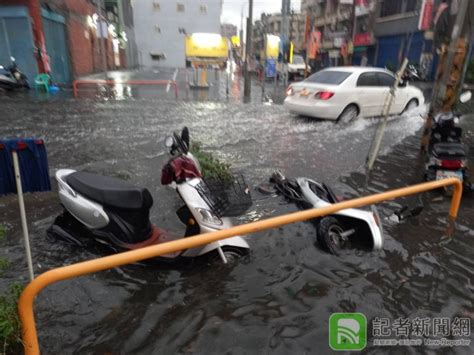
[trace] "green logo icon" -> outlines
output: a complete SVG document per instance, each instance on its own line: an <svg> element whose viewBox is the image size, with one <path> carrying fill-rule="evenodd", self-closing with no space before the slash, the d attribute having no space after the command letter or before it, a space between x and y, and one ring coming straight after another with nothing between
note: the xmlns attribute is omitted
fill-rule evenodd
<svg viewBox="0 0 474 355"><path fill-rule="evenodd" d="M364 314L360 313L334 313L330 316L329 323L329 344L332 349L338 351L352 350L359 351L366 347L367 339L367 320Z"/></svg>

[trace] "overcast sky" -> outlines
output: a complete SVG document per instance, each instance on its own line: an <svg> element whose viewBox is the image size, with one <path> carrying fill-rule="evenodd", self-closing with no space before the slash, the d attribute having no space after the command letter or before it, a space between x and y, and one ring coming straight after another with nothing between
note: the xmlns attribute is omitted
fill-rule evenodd
<svg viewBox="0 0 474 355"><path fill-rule="evenodd" d="M248 3L248 0L223 0L223 11L221 19L221 23L231 23L238 26L240 29L241 17L242 5ZM272 13L281 12L282 5L281 0L254 0L254 7L253 18L256 19L260 18L260 14L264 12L267 13ZM300 6L300 0L291 0L292 9L299 12ZM248 5L244 5L244 22L248 12Z"/></svg>

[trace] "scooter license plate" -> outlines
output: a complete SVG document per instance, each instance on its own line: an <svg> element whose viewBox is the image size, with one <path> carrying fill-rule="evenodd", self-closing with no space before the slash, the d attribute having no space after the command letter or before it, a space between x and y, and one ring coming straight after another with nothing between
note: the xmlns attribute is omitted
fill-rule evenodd
<svg viewBox="0 0 474 355"><path fill-rule="evenodd" d="M463 181L463 175L462 171L454 171L438 170L436 174L436 180L440 180L453 177L457 178L462 181Z"/></svg>

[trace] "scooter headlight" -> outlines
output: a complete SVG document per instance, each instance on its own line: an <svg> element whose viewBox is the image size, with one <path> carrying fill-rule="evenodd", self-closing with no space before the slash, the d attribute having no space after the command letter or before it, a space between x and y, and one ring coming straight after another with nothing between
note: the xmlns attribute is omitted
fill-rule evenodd
<svg viewBox="0 0 474 355"><path fill-rule="evenodd" d="M215 225L222 225L222 220L211 211L206 209L200 208L197 209L198 212L201 216L204 223Z"/></svg>

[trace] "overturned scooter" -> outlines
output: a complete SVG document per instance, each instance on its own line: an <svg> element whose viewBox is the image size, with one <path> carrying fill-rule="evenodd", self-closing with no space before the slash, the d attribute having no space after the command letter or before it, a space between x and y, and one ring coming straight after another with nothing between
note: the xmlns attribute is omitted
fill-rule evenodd
<svg viewBox="0 0 474 355"><path fill-rule="evenodd" d="M240 205L240 209L233 208L226 195L214 195L212 186L202 178L199 162L189 151L189 131L185 127L179 136L175 133L164 141L172 156L162 171L162 183L174 187L185 204L176 212L179 218L186 226L185 234L181 236L171 234L151 224L149 217L149 212L153 204L153 199L148 189L136 186L119 179L67 169L61 169L56 172L60 200L65 210L48 230L48 235L57 237L81 245L83 238L92 239L105 244L118 251L131 250L184 238L195 235L230 228L234 225L229 217L248 209L252 203L249 191L242 177L226 183L225 191L244 197L245 203ZM212 253L226 263L246 253L250 247L242 236L237 236L202 246L163 256L168 259L196 257Z"/></svg>
<svg viewBox="0 0 474 355"><path fill-rule="evenodd" d="M321 248L337 256L342 250L354 245L371 250L377 250L382 248L384 235L381 217L375 204L365 209L350 208L339 211L331 215L316 219L316 239ZM302 177L295 180L286 178L281 172L277 171L271 176L270 181L276 191L290 201L314 208L322 208L342 201L334 193L331 188L324 183ZM405 206L384 219L393 223L399 223L409 218L419 215L423 211L423 206L417 206L411 209Z"/></svg>
<svg viewBox="0 0 474 355"><path fill-rule="evenodd" d="M333 254L338 255L342 249L346 249L353 243L369 249L381 249L383 245L383 230L380 216L375 205L371 205L369 210L357 209L352 208L342 210L331 215L316 219L316 238L320 246L325 250ZM298 178L294 181L287 178L279 172L275 172L272 176L270 180L274 185L276 190L291 201L307 204L315 208L321 208L339 202L331 188L325 184L306 178Z"/></svg>

